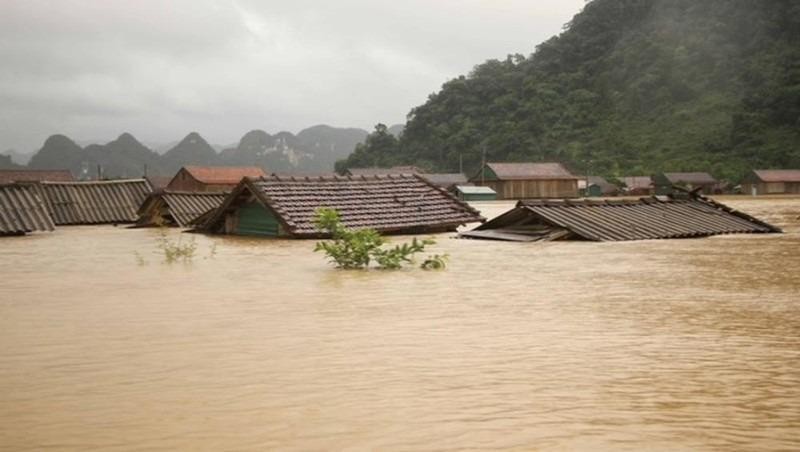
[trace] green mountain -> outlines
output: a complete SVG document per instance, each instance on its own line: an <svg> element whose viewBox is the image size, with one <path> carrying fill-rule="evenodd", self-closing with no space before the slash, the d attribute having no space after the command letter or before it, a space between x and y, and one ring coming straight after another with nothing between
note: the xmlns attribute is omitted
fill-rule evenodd
<svg viewBox="0 0 800 452"><path fill-rule="evenodd" d="M32 169L70 169L75 176L81 176L93 170L89 166L82 148L69 138L63 135L51 135L45 142L43 146L30 160L28 167Z"/></svg>
<svg viewBox="0 0 800 452"><path fill-rule="evenodd" d="M438 170L456 171L461 154L468 169L478 168L484 148L488 159L501 161L546 160L564 162L576 171L610 175L645 174L660 170L704 170L735 181L750 167L800 167L800 2L789 0L595 0L587 3L559 35L539 45L531 56L515 55L477 65L469 75L450 80L424 104L410 111L406 128L395 149L383 138L372 141L384 143L375 150L363 147L338 167L359 166L376 160L391 164L414 164Z"/></svg>
<svg viewBox="0 0 800 452"><path fill-rule="evenodd" d="M172 148L162 155L162 160L167 174L173 174L179 170L182 166L189 164L205 166L211 166L220 164L219 157L213 147L211 147L205 139L196 132L191 132Z"/></svg>

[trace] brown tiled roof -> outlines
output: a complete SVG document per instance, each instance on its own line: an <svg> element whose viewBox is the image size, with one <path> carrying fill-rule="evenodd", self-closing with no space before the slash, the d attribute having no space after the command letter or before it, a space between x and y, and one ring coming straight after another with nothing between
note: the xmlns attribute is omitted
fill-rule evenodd
<svg viewBox="0 0 800 452"><path fill-rule="evenodd" d="M55 224L64 225L118 223L133 223L138 219L137 211L142 203L152 191L150 184L146 179L132 179L126 180L63 182L43 182L36 185Z"/></svg>
<svg viewBox="0 0 800 452"><path fill-rule="evenodd" d="M184 166L183 168L192 175L193 178L203 183L209 184L232 185L238 184L244 177L259 177L267 175L261 168L252 166L246 167L213 167L191 166Z"/></svg>
<svg viewBox="0 0 800 452"><path fill-rule="evenodd" d="M226 197L228 193L216 192L193 192L171 191L159 191L149 195L138 210L139 218L136 225L143 226L150 226L154 217L166 214L170 216L177 226L184 227L190 226L196 218L220 206Z"/></svg>
<svg viewBox="0 0 800 452"><path fill-rule="evenodd" d="M420 175L433 184L444 188L448 188L457 185L466 185L468 182L467 177L461 173L425 173Z"/></svg>
<svg viewBox="0 0 800 452"><path fill-rule="evenodd" d="M34 186L27 184L5 184L0 186L0 235L19 234L36 231L54 231L54 224Z"/></svg>
<svg viewBox="0 0 800 452"><path fill-rule="evenodd" d="M563 179L575 180L580 179L571 173L559 163L495 163L486 164L496 175L501 180L533 180L540 179L542 180L555 179L565 180Z"/></svg>
<svg viewBox="0 0 800 452"><path fill-rule="evenodd" d="M231 193L217 213L203 225L202 229L212 229L245 189L252 191L262 202L273 210L289 235L296 237L316 237L321 235L314 227L315 210L322 207L336 209L344 225L352 229L372 228L385 233L415 233L433 231L454 230L459 225L483 220L478 211L416 175L387 175L383 176L346 176L311 178L283 178L274 176L260 179L247 178Z"/></svg>
<svg viewBox="0 0 800 452"><path fill-rule="evenodd" d="M698 185L715 184L717 183L716 179L706 172L684 172L682 173L664 173L664 175L671 183L676 184L685 183Z"/></svg>
<svg viewBox="0 0 800 452"><path fill-rule="evenodd" d="M596 241L615 241L701 237L721 234L782 232L778 228L704 197L698 196L692 199L680 199L664 197L643 198L639 200L620 200L592 201L558 200L522 201L512 210L462 235L466 237L526 241L562 239L572 239Z"/></svg>
<svg viewBox="0 0 800 452"><path fill-rule="evenodd" d="M760 180L764 182L800 182L800 170L755 170L753 171Z"/></svg>
<svg viewBox="0 0 800 452"><path fill-rule="evenodd" d="M19 182L61 181L73 181L74 179L70 171L68 170L0 170L0 184Z"/></svg>
<svg viewBox="0 0 800 452"><path fill-rule="evenodd" d="M415 166L394 166L396 167L384 168L373 167L363 168L352 168L348 169L348 173L353 176L370 175L408 174L422 174L423 172L421 169Z"/></svg>

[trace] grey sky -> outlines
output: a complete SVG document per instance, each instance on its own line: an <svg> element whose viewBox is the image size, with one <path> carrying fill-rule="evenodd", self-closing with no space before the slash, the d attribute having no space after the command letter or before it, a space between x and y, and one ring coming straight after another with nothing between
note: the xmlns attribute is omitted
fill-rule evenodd
<svg viewBox="0 0 800 452"><path fill-rule="evenodd" d="M406 114L449 79L468 72L475 64L511 53L531 53L536 45L556 33L582 8L585 0L347 0L325 1L293 0L124 0L1 0L0 11L0 151L11 148L26 152L38 149L47 136L60 132L79 140L109 140L127 130L144 142L166 142L178 139L195 129L213 143L234 143L248 130L259 128L271 133L281 130L296 131L318 123L370 129L376 122L403 123Z"/></svg>

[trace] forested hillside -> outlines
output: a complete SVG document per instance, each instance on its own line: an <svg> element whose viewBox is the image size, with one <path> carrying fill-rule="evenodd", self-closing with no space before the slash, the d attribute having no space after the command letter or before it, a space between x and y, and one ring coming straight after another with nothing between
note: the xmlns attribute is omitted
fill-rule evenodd
<svg viewBox="0 0 800 452"><path fill-rule="evenodd" d="M783 0L593 0L565 28L564 33L539 45L532 56L515 55L481 64L469 74L449 81L423 105L412 110L400 141L385 138L386 128L378 129L368 141L380 146L363 145L346 161L340 162L337 167L383 164L415 164L435 170L457 170L460 153L467 168L477 168L484 147L489 160L508 161L550 160L564 162L575 171L609 175L646 174L659 170L706 170L735 181L750 167L800 167L800 1Z"/></svg>

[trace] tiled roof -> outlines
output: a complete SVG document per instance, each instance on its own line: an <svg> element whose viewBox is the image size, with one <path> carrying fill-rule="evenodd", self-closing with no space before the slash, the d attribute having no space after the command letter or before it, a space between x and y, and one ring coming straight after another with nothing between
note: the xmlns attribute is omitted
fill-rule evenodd
<svg viewBox="0 0 800 452"><path fill-rule="evenodd" d="M175 222L177 226L184 227L190 226L196 218L220 206L228 193L214 192L191 192L169 191L158 191L148 196L139 209L139 220L136 224L142 226L151 225L154 217L167 213Z"/></svg>
<svg viewBox="0 0 800 452"><path fill-rule="evenodd" d="M192 177L201 182L207 184L234 185L239 183L245 177L261 177L267 175L261 168L252 166L248 167L213 167L191 166L182 167L193 176Z"/></svg>
<svg viewBox="0 0 800 452"><path fill-rule="evenodd" d="M800 170L754 170L753 172L757 175L760 180L764 182L800 182Z"/></svg>
<svg viewBox="0 0 800 452"><path fill-rule="evenodd" d="M202 228L209 229L221 219L221 213L231 205L246 187L274 211L289 234L295 237L313 237L321 235L314 227L315 210L322 207L336 209L344 225L352 229L373 228L380 232L403 233L425 232L435 230L453 230L459 225L483 220L478 211L417 175L388 175L384 176L346 176L311 178L290 178L272 177L257 179L247 178L233 191L217 214L209 219Z"/></svg>
<svg viewBox="0 0 800 452"><path fill-rule="evenodd" d="M718 182L711 175L705 172L687 172L683 173L664 173L664 175L671 183L676 184L684 183L700 185L711 184L715 184Z"/></svg>
<svg viewBox="0 0 800 452"><path fill-rule="evenodd" d="M356 176L367 175L365 176L376 175L403 174L422 174L423 172L421 169L415 166L394 166L396 167L384 168L373 167L361 168L351 168L347 170L350 175Z"/></svg>
<svg viewBox="0 0 800 452"><path fill-rule="evenodd" d="M0 185L0 235L13 234L19 234L36 231L54 231L54 224L35 188L31 185L15 184Z"/></svg>
<svg viewBox="0 0 800 452"><path fill-rule="evenodd" d="M559 163L487 163L486 165L491 169L500 180L533 180L540 179L544 180L553 179L565 179L574 180L579 178L571 173Z"/></svg>
<svg viewBox="0 0 800 452"><path fill-rule="evenodd" d="M466 185L468 181L466 176L461 173L425 173L420 175L433 184L444 188L448 188L457 185Z"/></svg>
<svg viewBox="0 0 800 452"><path fill-rule="evenodd" d="M70 171L68 170L0 170L0 184L4 184L16 182L28 182L51 181L73 181L74 179Z"/></svg>
<svg viewBox="0 0 800 452"><path fill-rule="evenodd" d="M654 198L635 200L582 201L564 200L528 201L521 202L512 210L462 235L466 237L524 241L562 239L572 239L596 241L614 241L701 237L721 234L782 232L778 228L704 197L690 199Z"/></svg>
<svg viewBox="0 0 800 452"><path fill-rule="evenodd" d="M55 224L62 225L117 223L133 223L138 219L137 211L139 207L152 190L148 182L144 179L68 182L43 182L37 185L41 195Z"/></svg>

